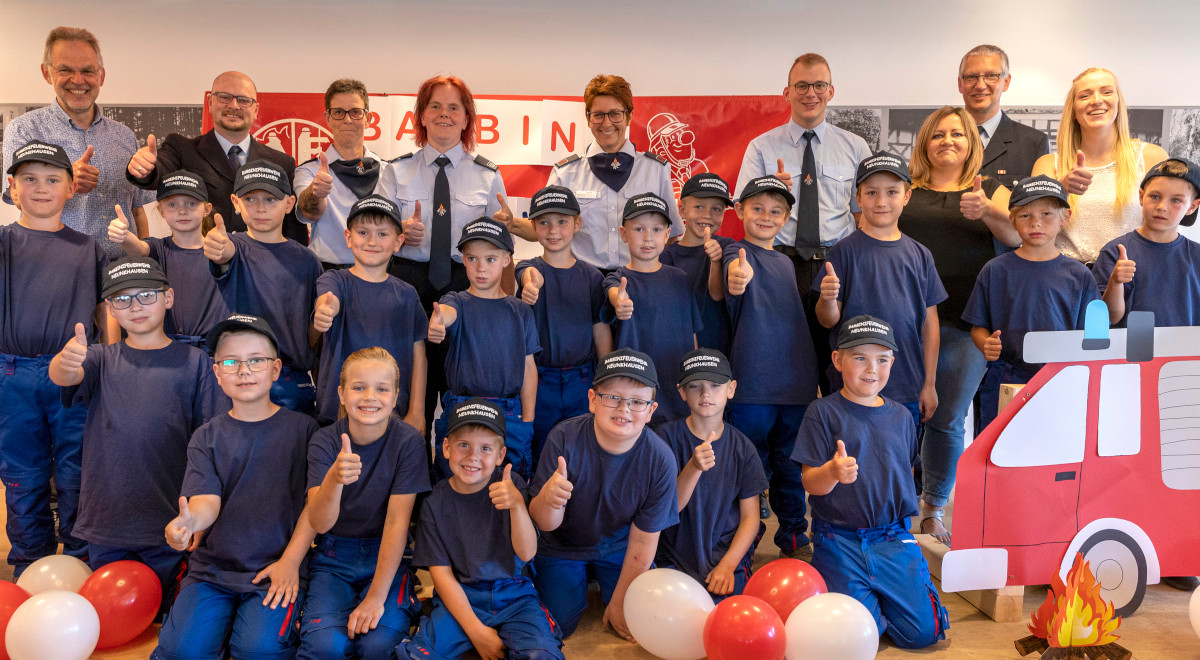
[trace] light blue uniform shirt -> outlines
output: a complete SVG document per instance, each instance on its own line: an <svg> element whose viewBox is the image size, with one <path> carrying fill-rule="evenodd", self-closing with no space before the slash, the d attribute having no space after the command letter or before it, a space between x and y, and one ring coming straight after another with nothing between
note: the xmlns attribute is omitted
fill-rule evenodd
<svg viewBox="0 0 1200 660"><path fill-rule="evenodd" d="M327 263L354 265L354 255L347 246L344 232L349 211L358 198L333 172L332 192L326 197L326 208L324 214L317 218L307 218L297 204L296 217L302 222L309 225L310 235L309 247L320 260ZM314 159L296 167L293 185L297 198L310 185L320 167L319 161ZM388 164L364 146L364 157L380 161L380 176L372 193L381 193L384 172ZM329 163L344 159L331 143L324 153ZM457 242L457 237L452 237L452 244Z"/></svg>
<svg viewBox="0 0 1200 660"><path fill-rule="evenodd" d="M428 144L420 150L385 164L378 188L380 193L397 204L402 218L407 219L413 214L415 202L419 201L421 206L421 220L425 227L421 246L405 245L401 250L399 257L421 262L429 262L434 217L433 196L438 167L434 162L441 154ZM496 194L507 194L499 171L478 163L459 143L445 154L451 162L446 167L451 199L451 258L461 264L462 256L456 246L465 225L482 217L491 218L500 207Z"/></svg>
<svg viewBox="0 0 1200 660"><path fill-rule="evenodd" d="M859 162L870 155L870 149L863 138L823 121L814 130L813 150L817 173L819 212L819 237L822 245L830 246L851 233L856 228L852 213L861 211L854 197L854 179ZM801 176L805 144L803 133L807 130L790 120L787 124L773 129L757 137L748 144L739 173L734 200L738 199L744 186L754 178L777 174L777 159L783 159L786 172L792 174L792 191L798 198L801 185L806 185ZM794 246L797 220L797 206L793 205L791 215L776 237L775 245Z"/></svg>
<svg viewBox="0 0 1200 660"><path fill-rule="evenodd" d="M620 238L619 229L625 204L630 197L649 192L657 194L667 202L672 225L670 236L682 234L683 227L671 182L669 165L638 152L632 142L626 140L620 151L634 156L634 166L629 178L620 191L612 190L592 173L588 159L601 151L594 143L589 145L580 159L553 167L546 185L557 185L566 187L573 191L581 208L582 227L572 240L572 251L576 257L600 269L611 270L628 264L630 259L628 247Z"/></svg>

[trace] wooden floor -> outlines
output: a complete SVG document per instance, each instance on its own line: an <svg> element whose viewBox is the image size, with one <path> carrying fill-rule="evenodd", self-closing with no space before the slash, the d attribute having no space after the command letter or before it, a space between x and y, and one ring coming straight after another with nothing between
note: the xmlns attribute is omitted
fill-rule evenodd
<svg viewBox="0 0 1200 660"><path fill-rule="evenodd" d="M1160 585L1150 587L1140 610L1132 617L1123 621L1118 632L1121 644L1132 651L1138 660L1200 660L1200 640L1193 632L1188 619L1189 594ZM949 611L951 623L947 638L934 646L920 651L902 651L883 641L878 658L907 658L970 660L1020 658L1014 648L1013 641L1028 634L1024 623L994 623L955 594L943 594L943 602ZM601 625L602 606L597 592L592 591L593 602L576 632L564 645L565 656L570 660L617 659L650 659L654 658L635 644L626 642ZM96 653L92 658L112 660L146 659L154 646L158 629L153 627L136 640L122 647ZM776 523L773 517L767 521L768 531L755 556L755 568L779 556L771 539ZM1026 616L1043 602L1046 591L1044 587L1026 588L1025 603ZM0 562L0 579L11 580L11 568ZM0 534L0 556L6 555L9 549L7 538ZM422 584L431 585L428 574L421 570ZM429 589L427 585L423 597L428 596ZM0 520L5 516L0 507Z"/></svg>

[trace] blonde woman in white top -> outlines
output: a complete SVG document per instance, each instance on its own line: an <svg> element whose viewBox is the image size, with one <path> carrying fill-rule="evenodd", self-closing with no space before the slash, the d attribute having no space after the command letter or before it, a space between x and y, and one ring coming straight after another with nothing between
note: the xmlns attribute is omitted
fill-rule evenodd
<svg viewBox="0 0 1200 660"><path fill-rule="evenodd" d="M1045 174L1058 179L1069 193L1073 216L1058 237L1058 246L1065 255L1090 265L1107 242L1138 227L1141 222L1138 188L1145 171L1168 156L1161 147L1131 138L1126 103L1115 75L1106 69L1089 68L1075 78L1065 101L1057 139L1057 153L1043 156L1034 164L1033 175Z"/></svg>

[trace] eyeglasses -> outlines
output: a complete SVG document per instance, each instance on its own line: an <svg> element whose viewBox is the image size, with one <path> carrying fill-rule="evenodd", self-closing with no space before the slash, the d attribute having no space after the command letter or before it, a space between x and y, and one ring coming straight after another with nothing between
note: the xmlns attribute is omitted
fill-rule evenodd
<svg viewBox="0 0 1200 660"><path fill-rule="evenodd" d="M329 108L326 112L333 120L341 120L348 116L354 120L361 120L366 114L366 109L362 108L353 108L349 109L337 108Z"/></svg>
<svg viewBox="0 0 1200 660"><path fill-rule="evenodd" d="M257 103L256 99L248 96L235 95L225 92L212 92L211 96L224 105L228 105L236 100L238 106L244 108L248 108Z"/></svg>
<svg viewBox="0 0 1200 660"><path fill-rule="evenodd" d="M623 398L617 395L596 393L602 405L609 408L619 408L623 402L631 412L641 412L646 410L652 402L644 399L634 398Z"/></svg>
<svg viewBox="0 0 1200 660"><path fill-rule="evenodd" d="M150 290L131 295L122 295L109 297L108 299L113 308L119 310L129 308L132 304L135 297L139 303L144 306L155 304L160 290Z"/></svg>
<svg viewBox="0 0 1200 660"><path fill-rule="evenodd" d="M1001 73L985 73L983 74L970 74L961 76L962 81L970 85L975 85L981 80L990 85L996 83L1007 74Z"/></svg>
<svg viewBox="0 0 1200 660"><path fill-rule="evenodd" d="M606 117L614 124L624 121L628 113L624 110L614 110L607 112L588 112L587 115L591 124L601 124Z"/></svg>
<svg viewBox="0 0 1200 660"><path fill-rule="evenodd" d="M817 94L824 94L830 87L830 83L825 81L820 81L811 83L806 81L798 81L792 85L793 89L799 94L806 94L811 87Z"/></svg>
<svg viewBox="0 0 1200 660"><path fill-rule="evenodd" d="M244 363L251 372L261 372L267 369L274 360L274 358L260 357L254 357L246 360L226 359L215 362L223 374L233 374L238 373L241 369L241 365Z"/></svg>

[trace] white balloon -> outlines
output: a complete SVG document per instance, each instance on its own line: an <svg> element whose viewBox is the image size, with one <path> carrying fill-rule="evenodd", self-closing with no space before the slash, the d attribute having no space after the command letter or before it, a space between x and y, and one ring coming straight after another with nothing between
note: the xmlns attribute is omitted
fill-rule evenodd
<svg viewBox="0 0 1200 660"><path fill-rule="evenodd" d="M624 612L629 631L638 643L649 653L665 660L697 660L704 657L703 630L708 614L715 606L711 596L701 584L686 574L674 569L659 568L645 572L632 581L626 593L624 604Z"/></svg>
<svg viewBox="0 0 1200 660"><path fill-rule="evenodd" d="M868 609L853 597L837 593L822 593L811 597L799 604L788 617L785 627L787 646L786 660L872 660L877 654L880 634L873 617Z"/></svg>
<svg viewBox="0 0 1200 660"><path fill-rule="evenodd" d="M50 555L37 560L28 567L17 580L17 584L32 595L51 590L77 592L92 572L87 564L76 558L65 555Z"/></svg>
<svg viewBox="0 0 1200 660"><path fill-rule="evenodd" d="M73 592L50 590L33 596L17 608L10 620L5 636L6 649L12 660L44 660L51 658L58 660L86 660L94 650L99 637L100 625L98 616L93 606L82 596Z"/></svg>
<svg viewBox="0 0 1200 660"><path fill-rule="evenodd" d="M1197 588L1193 593L1190 599L1189 606L1189 614L1191 624L1196 635L1200 638L1200 588Z"/></svg>

